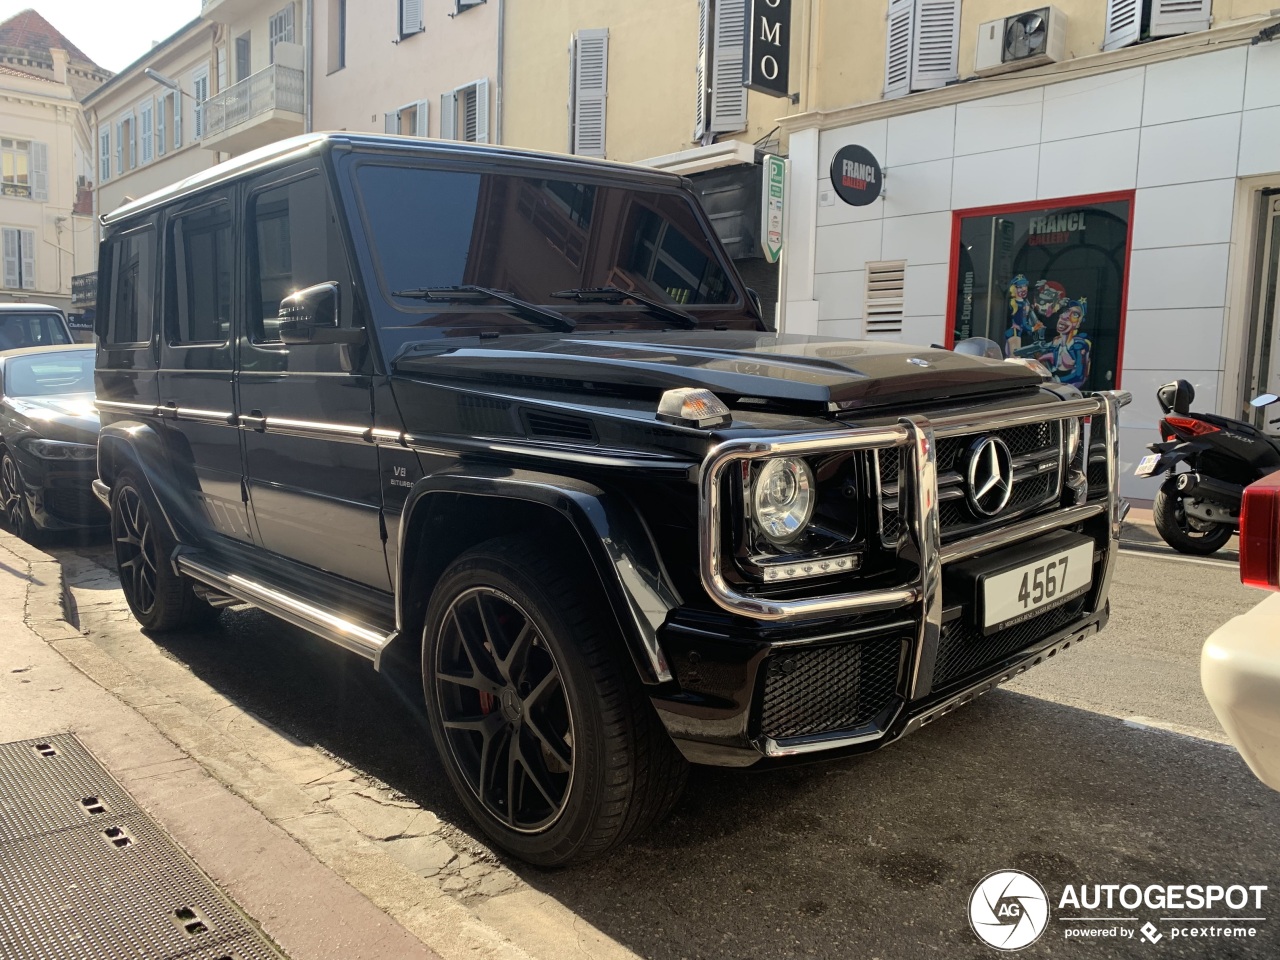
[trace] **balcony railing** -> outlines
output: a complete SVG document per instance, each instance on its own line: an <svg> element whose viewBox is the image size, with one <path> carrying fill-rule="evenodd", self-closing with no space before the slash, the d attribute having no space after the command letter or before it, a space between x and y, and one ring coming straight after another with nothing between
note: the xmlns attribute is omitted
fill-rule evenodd
<svg viewBox="0 0 1280 960"><path fill-rule="evenodd" d="M201 139L220 137L232 128L275 110L302 114L304 110L304 71L277 64L272 65L231 86L224 92L212 97L199 106L203 119Z"/></svg>

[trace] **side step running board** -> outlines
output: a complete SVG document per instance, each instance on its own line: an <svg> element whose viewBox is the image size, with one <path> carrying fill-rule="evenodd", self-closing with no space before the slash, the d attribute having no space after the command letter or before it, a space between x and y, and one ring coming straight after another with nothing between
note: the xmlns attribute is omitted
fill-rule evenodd
<svg viewBox="0 0 1280 960"><path fill-rule="evenodd" d="M374 627L345 619L267 584L247 578L231 571L219 569L206 557L180 554L176 559L179 572L206 586L264 611L369 659L379 668L382 653L395 637L395 632L385 633Z"/></svg>

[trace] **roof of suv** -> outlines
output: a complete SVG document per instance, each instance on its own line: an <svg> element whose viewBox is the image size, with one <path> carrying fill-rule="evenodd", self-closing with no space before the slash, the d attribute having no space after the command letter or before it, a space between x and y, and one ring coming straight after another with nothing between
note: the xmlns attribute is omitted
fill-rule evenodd
<svg viewBox="0 0 1280 960"><path fill-rule="evenodd" d="M103 225L109 225L153 207L202 189L321 151L327 146L341 144L354 149L377 150L473 160L521 161L592 171L596 174L631 179L656 185L670 186L682 180L677 175L643 167L611 161L467 142L388 135L342 132L338 133L312 133L282 140L215 166L141 198L129 202L101 217Z"/></svg>

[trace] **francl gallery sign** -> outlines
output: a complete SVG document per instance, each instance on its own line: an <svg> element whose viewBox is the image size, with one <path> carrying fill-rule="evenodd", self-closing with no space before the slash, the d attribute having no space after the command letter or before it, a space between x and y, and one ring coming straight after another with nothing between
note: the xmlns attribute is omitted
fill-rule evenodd
<svg viewBox="0 0 1280 960"><path fill-rule="evenodd" d="M745 85L750 89L780 97L790 97L789 68L792 0L750 0L748 20L748 49Z"/></svg>

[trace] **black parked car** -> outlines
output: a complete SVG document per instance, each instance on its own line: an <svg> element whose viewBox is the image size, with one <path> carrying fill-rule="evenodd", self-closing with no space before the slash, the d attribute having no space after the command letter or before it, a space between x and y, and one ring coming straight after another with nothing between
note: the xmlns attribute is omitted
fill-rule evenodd
<svg viewBox="0 0 1280 960"><path fill-rule="evenodd" d="M6 522L15 533L32 542L43 532L106 526L108 516L92 494L91 485L97 475L96 455L99 420L93 401L95 350L78 345L0 351L0 493Z"/></svg>
<svg viewBox="0 0 1280 960"><path fill-rule="evenodd" d="M107 215L101 258L97 392L104 419L96 493L110 505L121 582L136 618L150 631L179 629L232 602L248 602L370 659L377 668L394 646L419 659L432 738L465 805L500 847L548 865L600 853L666 814L679 795L687 761L742 767L846 755L888 744L1103 627L1121 520L1116 453L1120 393L1083 395L1050 381L1037 363L1000 362L930 348L770 334L685 180L638 168L472 145L354 134L307 136L231 161Z"/></svg>

